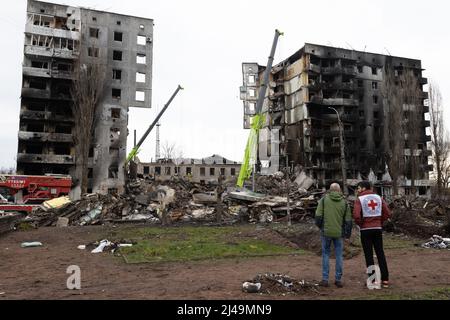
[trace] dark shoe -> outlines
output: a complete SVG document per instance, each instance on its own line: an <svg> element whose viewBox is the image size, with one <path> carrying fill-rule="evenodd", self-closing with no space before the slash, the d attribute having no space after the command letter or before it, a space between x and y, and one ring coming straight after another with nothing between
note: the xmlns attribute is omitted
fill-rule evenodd
<svg viewBox="0 0 450 320"><path fill-rule="evenodd" d="M319 284L319 286L324 287L329 287L329 285L328 281L324 280L322 280Z"/></svg>
<svg viewBox="0 0 450 320"><path fill-rule="evenodd" d="M335 285L339 288L343 288L343 284L342 281L335 281Z"/></svg>

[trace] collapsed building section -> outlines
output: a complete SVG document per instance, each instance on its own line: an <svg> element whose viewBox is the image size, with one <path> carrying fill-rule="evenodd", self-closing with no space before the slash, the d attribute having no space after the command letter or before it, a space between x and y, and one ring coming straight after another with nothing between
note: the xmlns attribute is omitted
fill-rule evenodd
<svg viewBox="0 0 450 320"><path fill-rule="evenodd" d="M417 60L311 44L306 44L302 49L272 68L270 75L270 81L262 110L265 117L265 123L260 131L259 140L258 168L261 174L272 174L284 168L301 168L321 185L326 185L335 180L342 181L341 164L340 133L338 115L341 122L345 148L347 183L351 185L361 178L369 178L373 181L384 181L390 179L387 169L386 157L387 147L386 120L389 116L384 86L390 85L386 79L386 70L393 70L396 85L397 78L408 71L412 73L418 84L419 99L412 107L403 104L404 122L409 110L413 110L420 118L414 129L418 136L413 146L409 141L406 133L402 145L402 157L406 162L413 158L417 163L417 173L414 179L420 195L429 192L430 183L427 173L433 169L427 162L431 152L427 147L427 142L431 141L431 137L425 133L430 124L425 118L428 108L423 102L429 97L422 87L427 83L427 79L422 77L421 61ZM242 63L243 85L240 90L244 106L244 128L249 130L255 111L264 68L255 63ZM401 186L406 194L411 184L411 172L403 170Z"/></svg>
<svg viewBox="0 0 450 320"><path fill-rule="evenodd" d="M39 175L52 173L76 175L76 157L73 138L74 128L72 87L76 65L97 64L104 66L104 86L94 121L94 130L89 153L89 191L103 193L114 191L122 192L124 188L124 166L126 155L128 112L130 107L151 108L153 29L153 20L100 11L30 0L28 1L23 68L23 78L17 163L18 174ZM79 188L75 187L74 192L79 194Z"/></svg>

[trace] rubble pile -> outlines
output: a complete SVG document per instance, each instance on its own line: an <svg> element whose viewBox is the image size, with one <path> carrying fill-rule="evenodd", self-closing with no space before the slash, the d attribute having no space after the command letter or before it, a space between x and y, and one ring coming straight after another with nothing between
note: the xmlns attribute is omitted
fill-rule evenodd
<svg viewBox="0 0 450 320"><path fill-rule="evenodd" d="M14 223L20 219L22 215L15 213L6 213L0 212L0 235L7 232L12 230L14 227Z"/></svg>
<svg viewBox="0 0 450 320"><path fill-rule="evenodd" d="M445 249L449 249L450 251L450 238L444 238L438 235L433 235L429 240L428 242L422 244L421 247L424 248L428 248Z"/></svg>
<svg viewBox="0 0 450 320"><path fill-rule="evenodd" d="M312 293L319 294L318 288L318 284L314 282L303 280L297 280L286 275L280 274L267 273L265 274L259 274L253 279L249 281L244 282L242 286L242 291L249 293L274 294L299 294Z"/></svg>
<svg viewBox="0 0 450 320"><path fill-rule="evenodd" d="M436 234L445 234L450 232L450 204L442 201L429 200L418 197L396 197L391 201L389 205L392 211L391 221L387 223L386 230L398 233L402 233L420 237L430 237Z"/></svg>

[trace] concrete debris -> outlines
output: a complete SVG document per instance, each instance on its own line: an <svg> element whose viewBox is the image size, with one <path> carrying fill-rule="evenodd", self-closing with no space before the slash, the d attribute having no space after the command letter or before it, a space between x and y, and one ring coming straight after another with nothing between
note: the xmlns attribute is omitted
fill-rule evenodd
<svg viewBox="0 0 450 320"><path fill-rule="evenodd" d="M242 286L242 291L249 293L272 294L299 294L311 292L314 293L319 294L318 288L318 284L315 282L303 280L297 280L287 275L279 274L268 273L264 274L259 274L253 279L249 281L244 282Z"/></svg>
<svg viewBox="0 0 450 320"><path fill-rule="evenodd" d="M433 235L428 242L425 243L420 246L423 248L431 248L442 249L446 249L450 248L450 238L444 238L438 235Z"/></svg>
<svg viewBox="0 0 450 320"><path fill-rule="evenodd" d="M113 253L119 248L128 247L132 247L137 242L133 242L126 240L117 241L117 242L106 240L108 239L103 239L103 240L88 244L89 245L79 245L77 248L81 250L90 249L92 249L90 253L101 253L107 251L111 251L109 252Z"/></svg>

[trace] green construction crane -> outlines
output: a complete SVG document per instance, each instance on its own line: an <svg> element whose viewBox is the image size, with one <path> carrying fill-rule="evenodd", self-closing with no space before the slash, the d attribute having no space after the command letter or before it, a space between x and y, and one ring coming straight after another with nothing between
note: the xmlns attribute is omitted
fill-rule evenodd
<svg viewBox="0 0 450 320"><path fill-rule="evenodd" d="M265 122L265 118L261 112L269 81L269 77L273 62L277 44L279 36L284 34L278 30L275 30L275 34L267 66L264 72L263 81L260 87L256 108L256 114L251 120L251 128L245 151L244 158L237 183L237 186L242 187L246 179L248 179L251 175L253 170L253 166L256 162L257 156L257 148L259 131Z"/></svg>

